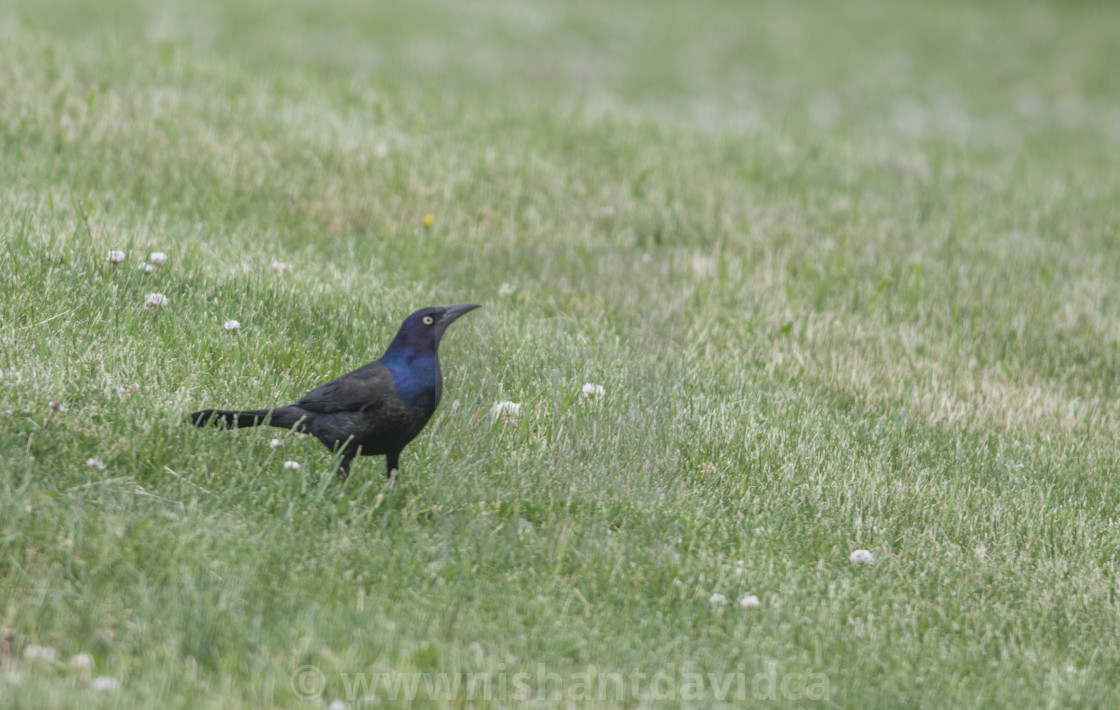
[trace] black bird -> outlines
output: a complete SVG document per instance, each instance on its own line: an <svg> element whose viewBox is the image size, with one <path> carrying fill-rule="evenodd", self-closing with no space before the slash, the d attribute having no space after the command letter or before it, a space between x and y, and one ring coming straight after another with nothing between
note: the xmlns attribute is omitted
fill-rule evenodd
<svg viewBox="0 0 1120 710"><path fill-rule="evenodd" d="M235 410L204 409L190 414L190 421L197 426L214 425L225 429L269 425L313 435L332 451L341 451L340 476L346 479L354 456L386 455L387 478L399 469L399 458L404 447L420 433L438 406L442 392L442 378L438 357L438 345L448 326L459 317L481 306L475 304L460 304L446 307L430 307L415 312L408 317L381 358L318 387L290 405L273 409Z"/></svg>

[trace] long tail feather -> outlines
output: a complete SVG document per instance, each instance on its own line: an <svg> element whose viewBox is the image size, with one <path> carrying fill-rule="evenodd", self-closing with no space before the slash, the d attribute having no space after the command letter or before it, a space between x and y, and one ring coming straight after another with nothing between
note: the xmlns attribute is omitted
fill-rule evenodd
<svg viewBox="0 0 1120 710"><path fill-rule="evenodd" d="M290 406L271 409L241 410L230 410L208 409L200 410L189 415L190 422L198 427L213 426L227 429L252 427L264 425L286 429L294 429L301 433L308 433L310 419L314 418L314 414L295 406Z"/></svg>
<svg viewBox="0 0 1120 710"><path fill-rule="evenodd" d="M258 426L266 423L266 419L273 423L269 418L271 410L266 409L237 411L230 410L205 409L190 414L190 423L200 427L211 425L221 428L241 428Z"/></svg>

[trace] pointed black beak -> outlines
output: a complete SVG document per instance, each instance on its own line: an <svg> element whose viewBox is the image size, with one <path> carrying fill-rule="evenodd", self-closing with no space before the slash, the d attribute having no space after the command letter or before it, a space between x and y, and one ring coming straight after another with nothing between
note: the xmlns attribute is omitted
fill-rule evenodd
<svg viewBox="0 0 1120 710"><path fill-rule="evenodd" d="M447 307L439 322L441 326L445 328L458 318L473 310L482 307L478 304L459 304Z"/></svg>

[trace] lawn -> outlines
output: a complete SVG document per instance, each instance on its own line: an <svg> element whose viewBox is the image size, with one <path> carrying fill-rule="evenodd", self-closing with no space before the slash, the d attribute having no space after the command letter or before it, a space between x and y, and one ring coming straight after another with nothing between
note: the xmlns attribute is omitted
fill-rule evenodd
<svg viewBox="0 0 1120 710"><path fill-rule="evenodd" d="M175 708L1120 707L1120 449L1120 5L1097 1L638 2L280 2L15 0L0 7L0 708ZM319 383L376 358L413 309L464 301L485 305L451 327L443 343L444 401L429 427L405 450L396 484L385 484L381 459L359 459L344 486L319 442L280 429L198 430L183 420L194 408L285 404ZM521 417L492 417L497 401L521 403Z"/></svg>

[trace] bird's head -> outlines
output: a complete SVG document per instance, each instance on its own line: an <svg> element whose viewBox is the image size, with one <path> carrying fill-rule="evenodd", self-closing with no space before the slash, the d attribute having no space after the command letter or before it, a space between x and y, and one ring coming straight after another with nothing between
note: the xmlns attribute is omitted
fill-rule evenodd
<svg viewBox="0 0 1120 710"><path fill-rule="evenodd" d="M441 338L450 324L463 315L482 306L475 304L458 304L450 306L424 308L413 313L405 319L386 354L408 351L415 352L436 352Z"/></svg>

